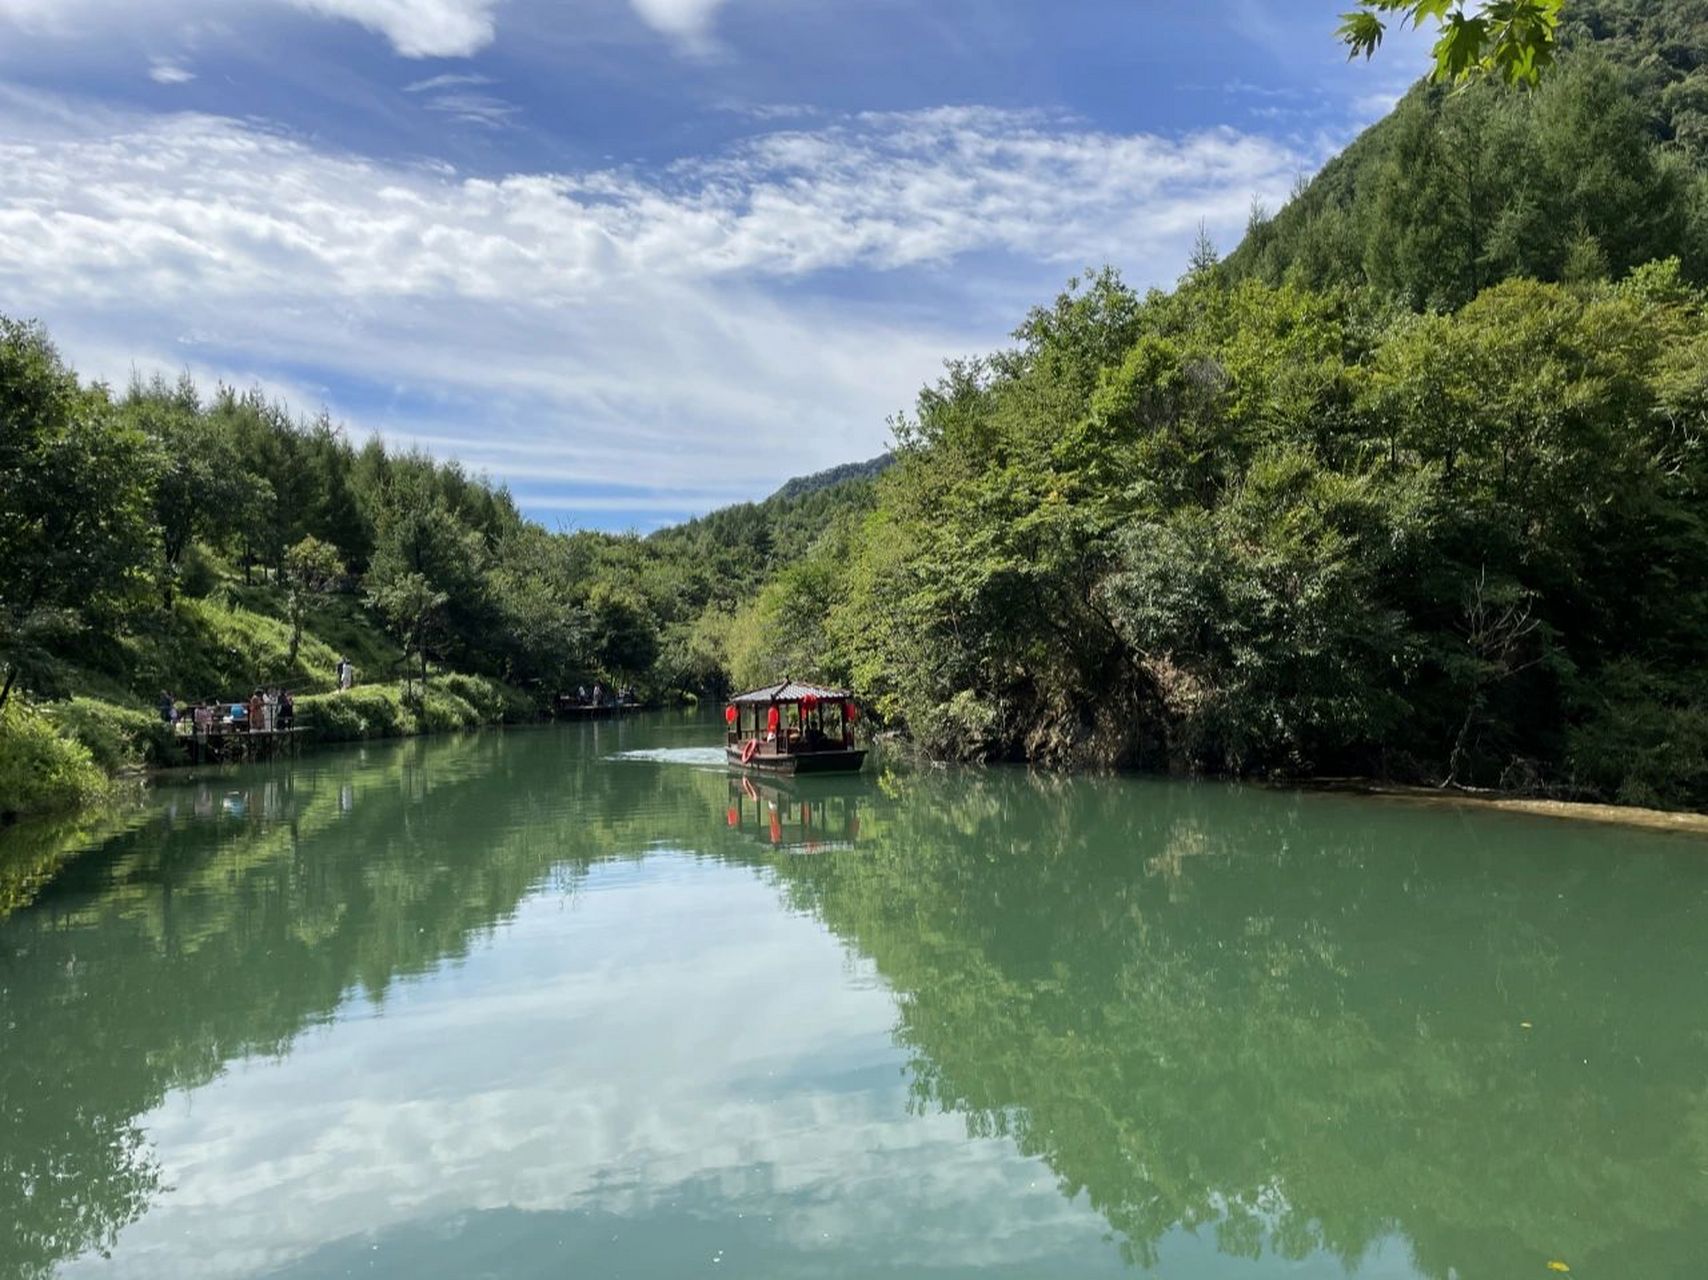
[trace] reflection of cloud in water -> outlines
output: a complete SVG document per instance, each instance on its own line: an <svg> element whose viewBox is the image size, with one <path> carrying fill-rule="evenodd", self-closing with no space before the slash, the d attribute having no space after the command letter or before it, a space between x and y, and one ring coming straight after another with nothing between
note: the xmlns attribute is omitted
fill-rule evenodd
<svg viewBox="0 0 1708 1280"><path fill-rule="evenodd" d="M666 748L633 750L613 754L608 759L615 761L636 761L721 769L727 767L726 753L722 747L697 747L693 748Z"/></svg>
<svg viewBox="0 0 1708 1280"><path fill-rule="evenodd" d="M968 1140L960 1116L908 1116L890 996L863 961L854 961L810 919L778 912L774 890L743 872L668 857L592 875L574 899L540 896L525 904L488 949L393 990L383 1007L352 1003L334 1024L303 1035L287 1059L240 1062L211 1086L174 1096L144 1120L172 1190L122 1236L115 1264L86 1258L67 1271L135 1276L240 1276L285 1266L330 1244L498 1210L621 1216L631 1220L768 1218L767 1248L890 1265L975 1265L1079 1255L1087 1265L1110 1265L1103 1221L1082 1204L1062 1199L1046 1165L1020 1157L1006 1140Z"/></svg>

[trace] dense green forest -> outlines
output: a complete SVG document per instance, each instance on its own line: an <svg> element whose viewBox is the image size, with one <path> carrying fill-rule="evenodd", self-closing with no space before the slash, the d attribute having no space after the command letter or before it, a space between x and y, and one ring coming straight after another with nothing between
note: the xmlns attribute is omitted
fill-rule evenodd
<svg viewBox="0 0 1708 1280"><path fill-rule="evenodd" d="M1708 699L1699 658L1708 623L1703 437L1708 401L1708 0L1581 0L1566 6L1559 59L1538 87L1422 85L1221 261L1204 245L1176 290L1140 295L1103 269L1025 317L1010 349L952 364L895 429L894 454L647 537L549 532L523 519L507 493L451 464L352 442L326 419L300 421L259 395L154 381L117 392L78 382L38 327L0 326L0 716L0 809L50 775L60 799L92 788L104 768L166 754L147 710L161 693L222 697L261 681L324 692L341 653L363 668L366 700L310 703L310 720L334 736L407 731L523 715L549 691L603 679L657 696L713 695L787 674L855 683L884 722L937 756L1250 773L1351 773L1667 805L1708 806Z"/></svg>
<svg viewBox="0 0 1708 1280"><path fill-rule="evenodd" d="M1708 576L1701 448L1708 341L1702 297L1669 261L1617 282L1577 288L1517 280L1491 288L1457 313L1417 315L1363 294L1235 282L1211 266L1172 294L1141 298L1104 273L1030 318L1019 349L953 368L903 427L899 462L880 482L877 508L772 582L740 631L780 637L769 664L852 680L935 754L1234 772L1355 773L1545 788L1632 801L1708 802L1708 712L1700 665ZM806 615L818 626L770 625Z"/></svg>
<svg viewBox="0 0 1708 1280"><path fill-rule="evenodd" d="M302 421L260 395L221 387L206 395L188 380L137 382L122 393L80 382L39 326L0 318L0 724L0 813L55 807L97 793L107 773L127 765L173 763L173 741L153 709L164 691L180 701L245 697L256 684L294 689L307 726L327 738L402 733L533 716L551 693L583 684L632 685L650 698L723 691L734 614L781 565L802 558L833 514L868 501L883 459L795 482L763 503L742 504L647 538L588 532L553 533L523 518L508 493L454 464L353 441L325 417ZM359 668L364 688L326 699L342 656Z"/></svg>
<svg viewBox="0 0 1708 1280"><path fill-rule="evenodd" d="M1699 661L1704 632L1704 282L1708 264L1708 3L1587 0L1567 6L1559 62L1533 91L1486 79L1453 90L1422 84L1273 218L1257 213L1246 241L1222 264L1205 246L1177 290L1140 297L1110 272L1094 273L1021 325L1014 348L951 366L897 431L898 463L880 479L874 512L849 519L751 605L736 634L770 638L733 662L740 675L779 667L853 681L933 754L1055 763L1296 774L1347 773L1532 789L1636 803L1708 805L1708 705Z"/></svg>

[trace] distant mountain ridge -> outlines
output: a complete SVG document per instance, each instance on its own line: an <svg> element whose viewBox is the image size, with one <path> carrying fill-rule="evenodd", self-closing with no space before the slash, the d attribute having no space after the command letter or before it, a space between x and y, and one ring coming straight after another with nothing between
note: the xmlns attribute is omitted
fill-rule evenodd
<svg viewBox="0 0 1708 1280"><path fill-rule="evenodd" d="M894 460L894 453L887 451L878 457L861 462L843 464L804 476L791 479L768 497L765 502L789 501L852 481L876 477L891 466Z"/></svg>

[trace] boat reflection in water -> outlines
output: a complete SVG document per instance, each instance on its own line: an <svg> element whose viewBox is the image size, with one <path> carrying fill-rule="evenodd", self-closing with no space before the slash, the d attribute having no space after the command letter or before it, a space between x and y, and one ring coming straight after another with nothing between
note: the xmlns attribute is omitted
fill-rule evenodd
<svg viewBox="0 0 1708 1280"><path fill-rule="evenodd" d="M813 854L852 849L859 835L861 802L869 805L874 792L872 784L857 777L817 778L787 783L744 776L730 777L726 827L764 845L794 854Z"/></svg>

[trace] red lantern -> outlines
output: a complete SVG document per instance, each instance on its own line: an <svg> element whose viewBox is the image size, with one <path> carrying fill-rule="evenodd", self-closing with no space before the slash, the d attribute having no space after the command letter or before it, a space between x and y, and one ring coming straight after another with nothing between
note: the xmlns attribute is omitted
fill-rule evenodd
<svg viewBox="0 0 1708 1280"><path fill-rule="evenodd" d="M802 709L808 711L815 709L819 706L820 700L817 695L809 694L803 696L800 701Z"/></svg>
<svg viewBox="0 0 1708 1280"><path fill-rule="evenodd" d="M737 708L733 705L727 705L725 712L726 725L735 726L739 715Z"/></svg>
<svg viewBox="0 0 1708 1280"><path fill-rule="evenodd" d="M733 828L738 826L740 822L740 813L738 809L732 806L727 809L726 814L726 821L728 826Z"/></svg>
<svg viewBox="0 0 1708 1280"><path fill-rule="evenodd" d="M843 706L843 712L844 718L847 722L852 723L856 722L859 718L859 710L857 704L852 701L846 701Z"/></svg>
<svg viewBox="0 0 1708 1280"><path fill-rule="evenodd" d="M767 715L767 728L769 732L775 733L778 729L780 722L780 714L779 709L776 705L772 705L769 709Z"/></svg>

